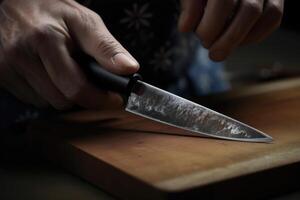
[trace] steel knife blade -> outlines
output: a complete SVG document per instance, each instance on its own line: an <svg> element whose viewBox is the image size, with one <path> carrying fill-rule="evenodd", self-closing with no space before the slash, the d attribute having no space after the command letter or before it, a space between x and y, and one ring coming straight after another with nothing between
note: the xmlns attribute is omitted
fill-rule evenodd
<svg viewBox="0 0 300 200"><path fill-rule="evenodd" d="M273 141L272 137L256 129L234 119L217 112L198 104L178 96L142 81L136 76L132 76L131 78L127 78L110 73L104 69L95 62L91 62L88 66L85 66L85 71L89 77L97 86L123 94L125 101L125 110L131 113L165 124L185 130L185 135L187 131L192 136L202 136L230 140L249 142L271 142Z"/></svg>

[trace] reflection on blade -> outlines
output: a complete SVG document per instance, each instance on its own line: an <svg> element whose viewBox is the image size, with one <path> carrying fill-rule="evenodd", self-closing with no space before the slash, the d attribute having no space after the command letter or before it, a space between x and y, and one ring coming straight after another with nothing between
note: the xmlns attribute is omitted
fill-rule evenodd
<svg viewBox="0 0 300 200"><path fill-rule="evenodd" d="M254 142L271 142L273 138L247 125L195 103L170 93L150 85L141 81L138 81L133 92L131 94L127 103L126 110L133 113L156 121L187 130L192 131L191 135L207 136L211 137L234 140Z"/></svg>

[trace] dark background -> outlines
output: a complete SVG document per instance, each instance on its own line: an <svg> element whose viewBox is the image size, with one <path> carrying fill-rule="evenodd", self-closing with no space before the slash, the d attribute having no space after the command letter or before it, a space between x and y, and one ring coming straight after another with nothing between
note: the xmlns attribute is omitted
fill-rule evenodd
<svg viewBox="0 0 300 200"><path fill-rule="evenodd" d="M300 1L298 0L286 0L285 3L285 12L283 20L282 25L283 28L295 30L300 31L300 10L299 12L300 5Z"/></svg>
<svg viewBox="0 0 300 200"><path fill-rule="evenodd" d="M285 8L283 17L281 27L266 39L258 44L253 44L241 47L235 50L225 63L226 69L226 73L225 77L231 82L233 88L245 85L254 84L281 79L300 77L300 69L299 65L300 61L300 11L299 12L300 4L300 0L285 0Z"/></svg>

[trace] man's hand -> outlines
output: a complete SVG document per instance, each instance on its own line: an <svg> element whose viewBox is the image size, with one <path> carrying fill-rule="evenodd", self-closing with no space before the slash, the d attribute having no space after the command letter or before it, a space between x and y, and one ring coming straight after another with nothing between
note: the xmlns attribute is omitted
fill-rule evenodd
<svg viewBox="0 0 300 200"><path fill-rule="evenodd" d="M110 106L116 106L121 104L121 98L117 95L110 92L100 91L90 84L83 73L78 65L72 57L72 53L75 48L80 48L86 53L94 58L104 67L111 72L122 75L130 74L136 72L139 67L137 62L109 32L100 17L95 13L72 0L4 0L0 5L0 86L6 89L25 102L33 104L37 106L45 106L49 104L57 109L65 109L75 104L88 108L98 108Z"/></svg>
<svg viewBox="0 0 300 200"><path fill-rule="evenodd" d="M264 39L279 27L282 18L284 5L284 0L181 0L183 10L180 17L179 25L179 29L184 32L193 31L196 33L202 42L204 47L208 48L210 53L210 58L216 61L221 61L227 58L228 56L234 49L243 44L258 42Z"/></svg>

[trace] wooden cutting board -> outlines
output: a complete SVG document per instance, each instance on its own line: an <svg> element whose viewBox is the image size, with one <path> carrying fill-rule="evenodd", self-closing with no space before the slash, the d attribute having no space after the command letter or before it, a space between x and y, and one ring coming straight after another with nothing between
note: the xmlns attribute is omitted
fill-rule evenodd
<svg viewBox="0 0 300 200"><path fill-rule="evenodd" d="M172 135L181 131L120 111L87 111L69 114L58 120L37 122L30 129L32 140L42 154L54 162L62 166L91 183L122 199L183 199L195 197L223 198L252 198L258 195L260 197L299 187L300 167L300 78L251 88L233 93L220 97L220 103L216 109L247 123L265 132L274 138L274 142L270 144L236 142L204 138Z"/></svg>

